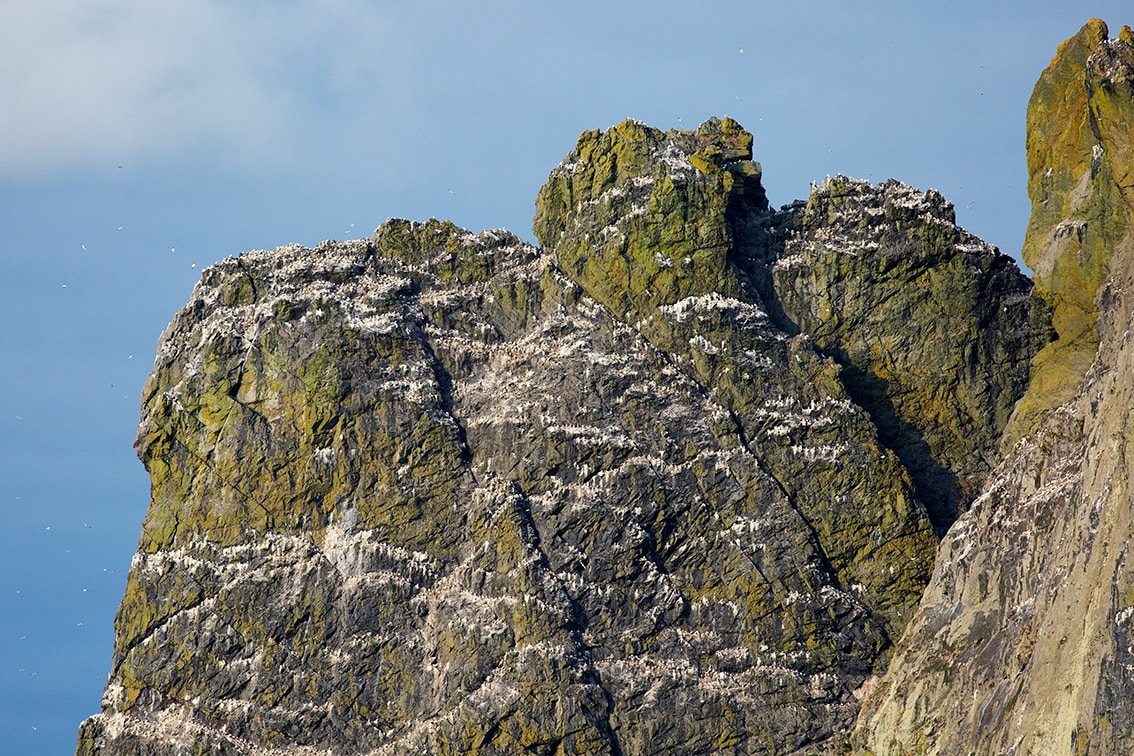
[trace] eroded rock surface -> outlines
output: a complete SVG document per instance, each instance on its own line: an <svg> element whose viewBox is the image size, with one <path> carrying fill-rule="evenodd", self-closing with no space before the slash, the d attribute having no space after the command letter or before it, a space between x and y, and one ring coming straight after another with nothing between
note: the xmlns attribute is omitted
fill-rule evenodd
<svg viewBox="0 0 1134 756"><path fill-rule="evenodd" d="M441 222L389 221L368 241L248 253L211 267L163 336L145 393L137 449L152 478L152 498L118 618L113 668L100 713L80 728L80 753L611 753L790 753L835 745L856 719L864 684L882 672L927 583L937 544L926 505L952 504L921 481L878 406L886 397L925 440L935 463L959 481L984 472L965 455L949 456L949 433L972 433L971 448L985 452L1044 333L1029 287L1007 259L955 228L939 194L855 184L839 212L819 216L833 185L817 190L805 211L768 209L748 134L727 118L691 131L662 132L631 121L583 136L540 193L535 222L542 250L501 231L474 234ZM916 359L856 363L864 344L926 349L957 371L927 391L945 404L966 391L997 411L970 426L914 422L926 402L897 400L923 384ZM893 317L942 319L927 303L952 288L999 315L948 310L947 327L915 329L900 345ZM819 283L840 276L865 277L854 296L833 295ZM932 231L931 244L869 247L867 236L920 239ZM889 234L890 216L874 217L879 196L910 222ZM913 303L883 318L865 315L906 291ZM976 347L950 330L995 325ZM848 374L870 372L872 394Z"/></svg>
<svg viewBox="0 0 1134 756"><path fill-rule="evenodd" d="M851 396L870 412L884 442L905 464L936 526L943 532L971 502L1000 458L1000 438L1016 403L1028 385L1031 357L1050 340L1050 311L1012 259L956 225L954 207L937 191L920 192L893 180L877 186L840 176L815 186L807 203L798 205L786 221L793 230L769 265L776 309L790 328L799 329L844 366L844 381Z"/></svg>
<svg viewBox="0 0 1134 756"><path fill-rule="evenodd" d="M1134 751L1134 574L1128 561L1134 526L1131 504L1134 367L1131 315L1134 310L1134 198L1128 176L1134 166L1130 128L1134 96L1134 36L1128 27L1112 41L1103 22L1093 20L1063 46L1038 83L1029 110L1029 160L1034 211L1024 254L1035 270L1038 290L1053 304L1059 338L1036 357L1036 378L1017 412L1016 441L980 497L943 540L932 579L914 622L907 628L889 672L867 702L856 735L858 744L873 753L1129 754Z"/></svg>

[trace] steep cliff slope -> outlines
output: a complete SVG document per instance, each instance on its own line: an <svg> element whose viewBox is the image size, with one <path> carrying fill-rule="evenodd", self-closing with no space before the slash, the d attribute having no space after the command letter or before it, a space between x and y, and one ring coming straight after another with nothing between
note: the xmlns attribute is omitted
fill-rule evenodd
<svg viewBox="0 0 1134 756"><path fill-rule="evenodd" d="M944 199L896 185L857 187L824 217L768 208L749 135L727 118L691 131L659 131L631 121L584 135L539 193L535 226L542 250L501 231L474 234L441 222L387 221L369 241L243 254L211 267L163 336L145 393L137 449L152 478L152 499L117 621L113 668L100 713L80 728L79 753L744 753L792 753L837 739L856 720L863 684L880 672L925 588L937 546L927 508L940 512L961 502L935 493L909 461L917 458L961 481L983 472L944 453L954 433L987 456L1046 332L1029 283L1006 258L957 229ZM861 259L873 276L838 300L814 283L845 275L842 253ZM939 354L941 378L925 384L917 359L876 360L868 344ZM927 306L945 292L992 309ZM954 407L942 429L925 421L926 406ZM893 442L908 425L920 433L917 455ZM911 302L883 318L859 315L903 296ZM975 402L998 411L953 424ZM818 187L808 208L820 208L833 191ZM977 349L956 334L986 329ZM898 316L910 327L907 340L896 343ZM855 313L836 323L822 313Z"/></svg>
<svg viewBox="0 0 1134 756"><path fill-rule="evenodd" d="M1025 248L1025 260L1035 269L1037 288L1053 305L1059 338L1036 357L1036 378L1021 404L1012 431L1018 438L982 495L943 540L931 584L883 682L865 705L857 736L874 753L1128 754L1134 751L1134 576L1127 561L1134 528L1131 500L1132 460L1129 439L1134 432L1134 346L1130 331L1134 300L1134 132L1134 35L1125 27L1117 40L1107 40L1107 26L1094 20L1063 45L1037 85L1029 107L1029 162L1034 210Z"/></svg>
<svg viewBox="0 0 1134 756"><path fill-rule="evenodd" d="M785 220L793 230L769 263L773 301L788 330L802 330L824 352L844 364L844 381L851 396L871 413L884 443L902 459L938 530L945 530L973 499L999 459L999 439L1029 379L1029 363L1021 358L1050 341L1050 311L1042 300L1032 301L1032 291L1011 259L957 226L953 207L938 191L919 192L892 180L880 186L836 176L815 187L806 205L797 205Z"/></svg>

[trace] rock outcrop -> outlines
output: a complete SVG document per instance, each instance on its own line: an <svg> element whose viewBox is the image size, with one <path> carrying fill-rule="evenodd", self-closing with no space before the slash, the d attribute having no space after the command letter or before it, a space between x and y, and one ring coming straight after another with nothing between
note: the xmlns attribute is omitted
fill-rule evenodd
<svg viewBox="0 0 1134 756"><path fill-rule="evenodd" d="M1000 456L999 441L1015 405L1027 386L1030 369L1027 357L1049 341L1050 312L1011 259L957 226L953 207L937 191L919 192L892 180L879 186L836 176L815 187L806 205L797 206L787 222L795 229L770 264L775 306L789 328L803 331L824 352L840 362L848 392L874 419L883 442L901 458L939 531L944 531L975 497Z"/></svg>
<svg viewBox="0 0 1134 756"><path fill-rule="evenodd" d="M808 202L769 209L749 134L728 118L690 131L660 131L632 121L584 134L538 195L535 225L541 249L500 230L474 234L443 222L388 221L367 241L248 253L211 266L163 336L145 395L136 448L152 478L152 497L118 617L113 667L100 714L81 725L79 753L428 753L791 754L840 744L919 603L944 529L964 509L993 467L999 437L1027 384L1028 364L1048 340L1048 309L1009 258L956 227L950 205L937 193L837 178L815 188Z"/></svg>
<svg viewBox="0 0 1134 756"><path fill-rule="evenodd" d="M1053 304L1058 338L1036 356L1036 377L1016 413L1014 443L976 503L944 537L931 582L914 621L907 628L889 672L865 706L855 738L872 753L1128 754L1134 751L1134 574L1128 561L1134 525L1131 507L1134 361L1130 314L1134 311L1134 153L1134 36L1128 27L1112 41L1103 22L1093 20L1063 46L1038 83L1029 108L1029 162L1034 210L1025 247L1025 259L1035 270L1038 291Z"/></svg>

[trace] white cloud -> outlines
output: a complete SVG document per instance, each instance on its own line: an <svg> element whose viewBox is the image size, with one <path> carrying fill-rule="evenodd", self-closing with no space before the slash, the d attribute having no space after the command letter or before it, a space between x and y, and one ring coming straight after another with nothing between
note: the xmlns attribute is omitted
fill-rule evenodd
<svg viewBox="0 0 1134 756"><path fill-rule="evenodd" d="M286 153L322 107L350 106L349 93L367 89L374 98L395 79L399 21L358 0L296 0L272 3L205 0L0 0L5 22L0 27L0 176L38 175L72 167L174 154L203 147L258 161Z"/></svg>

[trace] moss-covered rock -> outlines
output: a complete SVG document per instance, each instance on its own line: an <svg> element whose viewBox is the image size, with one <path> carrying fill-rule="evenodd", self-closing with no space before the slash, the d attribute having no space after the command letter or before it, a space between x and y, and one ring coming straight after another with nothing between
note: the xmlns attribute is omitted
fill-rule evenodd
<svg viewBox="0 0 1134 756"><path fill-rule="evenodd" d="M937 547L933 529L908 469L850 387L852 362L789 326L753 250L783 250L782 227L797 216L768 209L748 134L727 118L691 131L662 132L628 121L606 132L587 132L539 194L536 223L543 251L499 230L475 235L445 222L388 221L367 241L249 253L211 267L164 335L146 392L136 447L152 478L152 499L116 625L115 663L100 714L82 726L79 752L342 753L789 753L836 742L855 720L860 686L886 666L893 641L914 613ZM888 222L929 249L918 264L938 295L959 287L957 311L968 303L970 280L946 265L960 232L921 222L898 207ZM974 348L958 335L921 332L942 354ZM811 233L835 226L815 200ZM861 285L902 293L893 273ZM900 363L885 379L903 387L911 369ZM851 192L833 218L866 201ZM820 309L837 307L834 297L816 290ZM1010 363L1018 351L986 349Z"/></svg>
<svg viewBox="0 0 1134 756"><path fill-rule="evenodd" d="M1035 358L1035 377L1009 429L1015 441L969 512L963 514L942 541L933 575L918 612L899 643L891 668L865 703L853 742L867 753L1025 753L1124 754L1134 752L1134 719L1129 702L1134 690L1134 593L1128 546L1134 537L1129 446L1134 398L1134 344L1130 337L1130 314L1134 309L1134 249L1130 232L1131 110L1134 105L1134 35L1125 27L1117 39L1107 39L1106 25L1094 20L1063 45L1037 85L1029 111L1029 157L1034 208L1024 255L1035 270L1037 290L1053 304L1058 339Z"/></svg>
<svg viewBox="0 0 1134 756"><path fill-rule="evenodd" d="M1134 208L1131 174L1134 157L1131 129L1132 106L1130 73L1134 52L1129 33L1109 41L1106 24L1096 18L1060 46L1050 65L1041 75L1030 98L1027 115L1029 191L1033 206L1023 250L1024 261L1033 268L1036 290L1054 309L1053 325L1059 337L1036 356L1032 385L1018 409L1009 437L1010 443L1033 428L1041 414L1072 398L1093 360L1098 346L1099 296L1106 282L1109 262L1116 248L1128 242Z"/></svg>
<svg viewBox="0 0 1134 756"><path fill-rule="evenodd" d="M1012 259L957 226L952 205L933 189L923 193L893 180L878 185L839 176L815 186L806 204L789 208L780 222L788 231L780 249L750 251L753 277L770 279L768 295L785 328L799 330L844 367L843 380L851 397L871 413L883 443L902 460L937 527L943 532L973 499L1000 457L999 441L1017 401L1028 385L1030 361L1050 337L1049 311Z"/></svg>
<svg viewBox="0 0 1134 756"><path fill-rule="evenodd" d="M738 293L738 281L731 266L732 238L726 215L739 205L766 210L767 202L760 180L761 167L752 161L752 137L731 119L710 120L694 131L671 130L665 133L629 119L606 131L584 131L575 148L553 172L539 194L534 224L536 236L546 248L553 250L562 269L588 293L620 317L630 321L649 314L656 306L672 304L686 297L716 292L728 295Z"/></svg>

